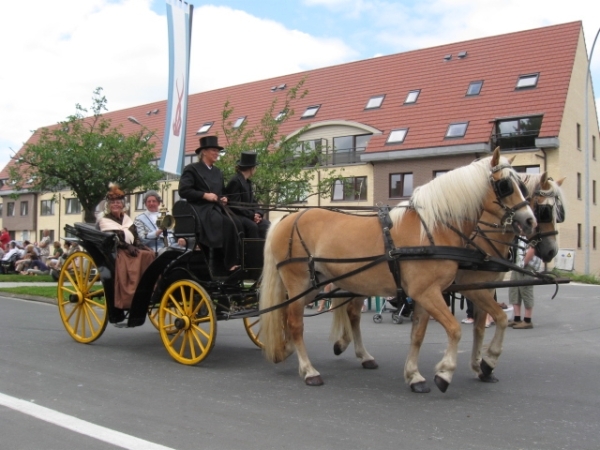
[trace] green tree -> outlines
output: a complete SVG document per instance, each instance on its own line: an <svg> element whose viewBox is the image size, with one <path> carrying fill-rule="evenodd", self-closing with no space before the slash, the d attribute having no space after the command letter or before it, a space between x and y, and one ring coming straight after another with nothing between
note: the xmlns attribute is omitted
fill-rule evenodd
<svg viewBox="0 0 600 450"><path fill-rule="evenodd" d="M51 128L43 128L35 132L39 134L38 139L27 145L18 156L15 165L10 168L10 177L17 191L24 190L31 192L57 192L68 188L72 190L81 203L86 222L95 222L95 208L104 199L110 182L116 182L126 193L138 189L155 188L158 180L162 178L161 171L150 162L156 157L153 150L154 145L148 141L151 135L140 133L125 136L121 131L121 126L113 127L110 120L103 117L102 113L107 110L106 106L107 100L102 94L102 88L98 88L94 91L92 107L93 116L87 116L88 110L77 104L75 113Z"/></svg>
<svg viewBox="0 0 600 450"><path fill-rule="evenodd" d="M234 110L229 101L225 103L222 115L222 128L226 143L226 150L219 161L219 166L223 171L226 182L235 172L235 164L243 151L256 151L260 167L252 179L255 187L255 193L260 203L266 206L284 206L306 200L308 197L316 195L324 197L330 195L333 182L336 178L334 170L324 170L320 163L324 149L319 146L309 145L301 139L310 126L305 127L291 136L282 135L280 127L294 116L293 102L306 96L309 92L301 89L305 80L301 80L297 85L289 89L282 105L278 105L277 98L273 101L258 124L251 128L246 127L246 122L234 129L232 119Z"/></svg>

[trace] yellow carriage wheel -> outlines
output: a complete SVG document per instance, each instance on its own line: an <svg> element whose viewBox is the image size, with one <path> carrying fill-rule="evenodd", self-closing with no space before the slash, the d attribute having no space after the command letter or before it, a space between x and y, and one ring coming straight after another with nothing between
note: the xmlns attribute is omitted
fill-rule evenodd
<svg viewBox="0 0 600 450"><path fill-rule="evenodd" d="M164 345L168 352L177 362L188 365L194 365L206 358L214 346L216 337L216 317L212 301L202 286L192 280L180 280L170 285L163 294L158 315L159 331Z"/></svg>
<svg viewBox="0 0 600 450"><path fill-rule="evenodd" d="M264 344L260 340L260 317L247 317L243 319L244 326L247 333L251 341L258 347L262 349Z"/></svg>
<svg viewBox="0 0 600 450"><path fill-rule="evenodd" d="M62 267L60 272L57 289L57 301L61 319L66 330L73 339L81 343L91 343L100 337L105 330L108 320L107 308L104 289L100 281L100 276L96 266L91 256L83 252L75 252L67 258Z"/></svg>
<svg viewBox="0 0 600 450"><path fill-rule="evenodd" d="M149 305L148 310L148 317L152 325L158 330L160 330L159 319L160 303L158 304L153 304ZM167 324L166 331L169 334L174 334L177 330L173 323L176 315L168 315L166 323Z"/></svg>

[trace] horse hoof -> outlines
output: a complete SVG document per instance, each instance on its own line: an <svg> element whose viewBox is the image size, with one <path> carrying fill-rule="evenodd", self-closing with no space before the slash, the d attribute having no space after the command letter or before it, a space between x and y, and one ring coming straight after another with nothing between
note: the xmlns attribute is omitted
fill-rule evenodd
<svg viewBox="0 0 600 450"><path fill-rule="evenodd" d="M316 375L318 376L307 377L305 380L306 385L311 386L320 386L324 384L324 383L320 375Z"/></svg>
<svg viewBox="0 0 600 450"><path fill-rule="evenodd" d="M427 385L425 381L421 381L410 385L411 390L416 393L429 393L430 389Z"/></svg>
<svg viewBox="0 0 600 450"><path fill-rule="evenodd" d="M488 364L484 361L486 360L482 360L480 364L480 368L483 375L483 376L487 377L491 376L494 369Z"/></svg>
<svg viewBox="0 0 600 450"><path fill-rule="evenodd" d="M436 375L434 379L434 381L436 385L442 393L445 393L448 388L450 383L444 379L437 375Z"/></svg>
<svg viewBox="0 0 600 450"><path fill-rule="evenodd" d="M362 367L366 369L377 369L378 367L378 365L375 360L370 360L362 362Z"/></svg>
<svg viewBox="0 0 600 450"><path fill-rule="evenodd" d="M333 350L335 355L338 356L343 353L343 351L340 344L335 342Z"/></svg>
<svg viewBox="0 0 600 450"><path fill-rule="evenodd" d="M482 373L478 375L479 379L483 382L491 383L495 383L499 381L493 374L486 374Z"/></svg>

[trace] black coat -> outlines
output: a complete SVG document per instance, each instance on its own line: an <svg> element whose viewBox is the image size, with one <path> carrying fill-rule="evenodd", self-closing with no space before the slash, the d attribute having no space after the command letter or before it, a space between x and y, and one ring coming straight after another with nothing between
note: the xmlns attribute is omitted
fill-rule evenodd
<svg viewBox="0 0 600 450"><path fill-rule="evenodd" d="M241 173L237 173L230 180L225 190L232 210L237 214L253 220L256 212L263 215L262 211L256 208L249 208L250 205L259 205L254 196L252 180L246 179ZM243 208L237 208L233 206L237 203L244 203Z"/></svg>
<svg viewBox="0 0 600 450"><path fill-rule="evenodd" d="M218 248L223 246L223 221L225 218L225 213L221 204L205 200L202 198L205 193L215 193L219 198L224 196L224 179L221 170L214 166L210 169L202 162L188 164L184 169L179 182L179 194L181 198L187 200L196 211L199 222L197 231L199 235L199 239L201 243L210 247Z"/></svg>

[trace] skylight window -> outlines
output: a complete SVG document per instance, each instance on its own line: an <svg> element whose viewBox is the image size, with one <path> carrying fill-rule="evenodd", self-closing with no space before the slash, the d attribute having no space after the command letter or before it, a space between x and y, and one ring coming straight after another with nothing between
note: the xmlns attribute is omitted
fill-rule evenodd
<svg viewBox="0 0 600 450"><path fill-rule="evenodd" d="M414 91L409 91L406 98L404 103L407 104L416 103L420 93L420 90L412 90Z"/></svg>
<svg viewBox="0 0 600 450"><path fill-rule="evenodd" d="M516 87L518 89L529 88L533 88L537 86L538 79L539 77L539 73L535 73L537 74L521 75L519 78Z"/></svg>
<svg viewBox="0 0 600 450"><path fill-rule="evenodd" d="M450 124L449 126L445 137L448 138L455 138L464 137L466 133L468 122L464 122L462 123L458 123Z"/></svg>
<svg viewBox="0 0 600 450"><path fill-rule="evenodd" d="M380 108L385 97L385 95L379 95L370 98L365 107L365 109L373 109Z"/></svg>
<svg viewBox="0 0 600 450"><path fill-rule="evenodd" d="M396 129L391 131L389 136L386 142L386 144L398 143L402 143L404 141L408 131L408 128L404 128L402 129Z"/></svg>
<svg viewBox="0 0 600 450"><path fill-rule="evenodd" d="M483 81L474 81L469 84L469 86L466 95L469 96L474 96L479 95L483 84Z"/></svg>
<svg viewBox="0 0 600 450"><path fill-rule="evenodd" d="M287 112L284 110L283 110L279 112L275 118L276 121L280 121L281 120L285 117Z"/></svg>
<svg viewBox="0 0 600 450"><path fill-rule="evenodd" d="M202 134L208 132L209 130L212 126L214 122L206 122L199 128L196 134Z"/></svg>
<svg viewBox="0 0 600 450"><path fill-rule="evenodd" d="M314 117L317 113L321 105L316 105L312 106L309 106L302 115L301 118L307 118Z"/></svg>
<svg viewBox="0 0 600 450"><path fill-rule="evenodd" d="M241 116L243 117L239 117L235 122L232 127L235 129L239 128L245 120L246 118L246 116Z"/></svg>

